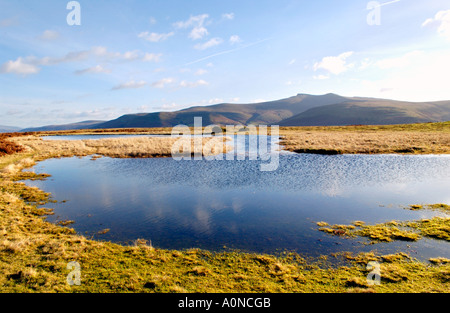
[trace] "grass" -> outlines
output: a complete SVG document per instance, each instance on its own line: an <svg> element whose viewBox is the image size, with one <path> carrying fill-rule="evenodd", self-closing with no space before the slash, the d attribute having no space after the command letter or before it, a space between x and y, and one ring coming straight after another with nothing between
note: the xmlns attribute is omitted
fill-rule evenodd
<svg viewBox="0 0 450 313"><path fill-rule="evenodd" d="M330 225L325 222L318 222L319 230L334 235L353 237L359 236L368 238L372 243L381 242L390 242L395 240L410 241L416 241L424 237L442 240L450 241L450 217L445 217L435 216L435 217L413 221L394 221L373 225L367 225L361 221L356 221L349 225ZM435 210L449 214L449 205L443 204L431 204L429 205L412 205L404 209L414 210L427 209Z"/></svg>
<svg viewBox="0 0 450 313"><path fill-rule="evenodd" d="M102 153L101 148L110 147L110 154L120 148L125 155L130 151L117 146L117 142L96 143L84 142L66 142L57 144L28 136L8 139L17 144L23 144L25 148L0 157L0 273L0 292L73 292L132 293L151 292L161 293L172 292L240 292L245 293L266 292L270 293L297 292L331 292L335 293L356 292L433 292L444 293L449 291L448 284L450 277L450 262L443 258L434 258L427 262L416 260L402 253L392 255L358 254L341 253L315 260L307 260L298 254L285 252L278 255L255 254L236 251L213 252L194 249L180 251L157 249L147 239L137 239L133 245L125 246L112 243L92 240L78 234L70 227L71 221L62 221L59 225L46 221L46 216L54 212L41 206L51 201L51 195L37 188L29 187L17 180L25 178L46 179L46 175L22 171L40 160L51 157ZM367 266L371 260L381 263L381 286L369 286L366 277L370 271ZM71 270L67 268L68 262L78 262L81 267L81 286L71 286L66 282ZM320 227L328 227L342 236L366 225L359 220L352 225L330 225L321 222ZM408 226L421 231L423 236L432 236L443 229L422 224ZM345 260L345 265L335 266L334 259Z"/></svg>
<svg viewBox="0 0 450 313"><path fill-rule="evenodd" d="M20 145L8 139L19 136L21 135L19 134L0 133L0 157L3 156L16 153L18 152L22 152L24 150L23 146Z"/></svg>
<svg viewBox="0 0 450 313"><path fill-rule="evenodd" d="M203 145L197 150L193 139L185 139L166 137L143 137L121 138L109 138L94 140L44 140L40 137L35 135L30 135L14 138L14 143L24 147L24 150L35 154L35 159L40 160L52 158L79 156L98 155L116 158L141 158L168 157L172 157L172 146L181 140L185 143L186 147L190 147L191 154L199 150L202 155L214 155L220 153L225 152L228 146L222 143L228 139L221 137L209 138L203 140ZM182 150L175 152L184 152Z"/></svg>
<svg viewBox="0 0 450 313"><path fill-rule="evenodd" d="M331 155L338 154L387 154L391 153L400 154L450 154L450 122L434 123L401 125L379 126L347 126L325 127L285 127L279 129L282 136L281 146L282 144L286 150L299 153L304 153L327 154Z"/></svg>
<svg viewBox="0 0 450 313"><path fill-rule="evenodd" d="M411 210L415 211L420 210L435 210L440 211L446 213L450 213L450 206L446 204L438 203L440 204L435 204L417 205L419 204L409 206L408 209Z"/></svg>

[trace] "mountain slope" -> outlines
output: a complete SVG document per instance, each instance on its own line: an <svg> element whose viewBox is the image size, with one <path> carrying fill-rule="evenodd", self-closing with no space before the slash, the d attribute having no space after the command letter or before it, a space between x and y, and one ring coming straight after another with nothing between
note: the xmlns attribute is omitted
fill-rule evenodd
<svg viewBox="0 0 450 313"><path fill-rule="evenodd" d="M432 102L419 103L374 99L364 99L362 100L352 100L311 109L280 122L280 126L331 126L354 125L360 124L365 125L376 125L399 124L450 121L450 101Z"/></svg>
<svg viewBox="0 0 450 313"><path fill-rule="evenodd" d="M0 125L0 133L15 132L19 131L22 128L10 126Z"/></svg>
<svg viewBox="0 0 450 313"><path fill-rule="evenodd" d="M194 117L202 117L202 121L203 125L217 124L220 125L251 124L266 124L264 125L276 124L283 120L305 111L309 109L331 104L343 102L348 99L334 94L329 94L318 96L301 94L285 99L260 103L244 104L234 104L226 103L209 106L194 107L174 112L165 112L142 114L125 115L114 120L94 126L97 128L113 128L136 127L169 127L181 124L193 127Z"/></svg>
<svg viewBox="0 0 450 313"><path fill-rule="evenodd" d="M93 128L97 125L103 123L104 121L91 120L89 121L84 121L76 123L67 124L61 125L50 125L41 127L31 128L22 129L21 131L23 132L44 131L50 131L65 130L84 129Z"/></svg>

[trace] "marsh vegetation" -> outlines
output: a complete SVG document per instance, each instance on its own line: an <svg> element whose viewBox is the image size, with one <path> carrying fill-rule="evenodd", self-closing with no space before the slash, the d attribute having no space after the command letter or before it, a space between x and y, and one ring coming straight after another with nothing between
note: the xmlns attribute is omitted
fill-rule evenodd
<svg viewBox="0 0 450 313"><path fill-rule="evenodd" d="M438 123L404 125L378 126L316 127L302 127L282 128L280 131L283 136L281 144L288 150L293 152L302 153L337 154L388 154L392 153L399 154L450 154L450 122Z"/></svg>

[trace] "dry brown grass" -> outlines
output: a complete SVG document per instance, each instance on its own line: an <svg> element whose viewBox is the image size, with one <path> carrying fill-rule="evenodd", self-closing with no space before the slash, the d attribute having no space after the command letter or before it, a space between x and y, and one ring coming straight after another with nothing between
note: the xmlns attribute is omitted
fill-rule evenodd
<svg viewBox="0 0 450 313"><path fill-rule="evenodd" d="M44 131L40 132L28 133L29 134L38 134L44 136L75 135L93 134L97 135L126 134L138 134L140 135L149 134L170 135L172 128L165 127L167 128L159 127L161 128L130 128L108 129L82 129L72 130L50 131Z"/></svg>
<svg viewBox="0 0 450 313"><path fill-rule="evenodd" d="M406 130L398 129L394 130L384 129L383 130L359 129L352 127L335 129L311 128L305 129L297 128L281 129L282 140L281 143L286 150L299 153L340 154L383 154L387 153L410 154L450 154L450 132L446 131L424 130Z"/></svg>
<svg viewBox="0 0 450 313"><path fill-rule="evenodd" d="M0 133L0 156L2 156L12 154L23 151L23 147L17 144L13 141L9 140L11 138L20 136L25 134L23 133Z"/></svg>
<svg viewBox="0 0 450 313"><path fill-rule="evenodd" d="M172 146L181 139L168 137L142 137L120 138L109 138L93 140L44 140L37 136L31 135L12 139L15 143L20 145L25 148L25 151L37 153L36 159L44 159L54 157L67 157L76 156L99 155L117 158L140 158L163 157L168 157L172 156ZM226 152L227 146L223 142L225 137L215 137L202 140L203 146L199 147L202 151L202 155L212 155ZM195 152L194 139L183 139L189 146L189 140L191 145L191 153Z"/></svg>

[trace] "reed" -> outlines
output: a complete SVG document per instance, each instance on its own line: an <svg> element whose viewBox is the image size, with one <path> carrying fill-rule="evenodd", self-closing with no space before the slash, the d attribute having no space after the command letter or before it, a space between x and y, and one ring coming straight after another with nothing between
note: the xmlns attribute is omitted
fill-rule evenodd
<svg viewBox="0 0 450 313"><path fill-rule="evenodd" d="M190 151L194 152L196 146L193 139L184 139L168 137L141 137L119 138L109 138L93 140L45 140L35 135L31 135L14 138L14 143L20 145L27 152L36 153L36 159L43 159L55 157L65 157L95 155L99 155L117 158L140 158L163 157L172 157L172 146L179 140L184 140L191 145ZM226 152L230 147L224 143L230 138L224 137L203 138L201 149L202 155L212 155Z"/></svg>

